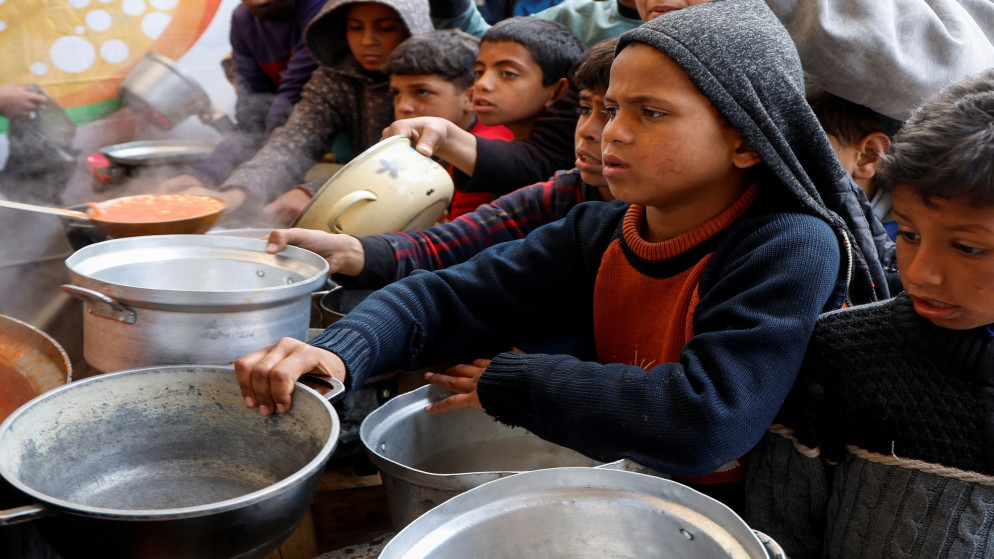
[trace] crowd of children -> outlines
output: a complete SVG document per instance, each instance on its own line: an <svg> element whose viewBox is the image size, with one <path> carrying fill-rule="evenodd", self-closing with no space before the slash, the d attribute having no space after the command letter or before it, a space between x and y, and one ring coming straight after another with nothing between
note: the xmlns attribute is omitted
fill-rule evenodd
<svg viewBox="0 0 994 559"><path fill-rule="evenodd" d="M723 501L797 557L990 557L994 477L991 337L994 333L994 301L990 295L994 233L994 71L975 75L976 59L943 76L948 88L907 115L843 91L812 64L811 29L789 17L803 9L791 2L752 0L617 3L612 19L636 10L644 25L628 25L609 18L594 21L607 40L592 32L581 39L553 15L580 5L480 26L474 3L408 0L330 0L306 30L307 43L318 65L290 117L220 188L234 205L291 219L309 200L308 188L294 188L336 133L346 133L357 153L387 135L406 134L419 151L449 163L461 195L482 194L453 208L448 221L422 231L355 237L298 229L274 230L267 250L275 253L292 243L325 256L338 283L378 291L310 342L286 339L236 360L236 374L247 404L265 415L290 410L294 380L310 370L339 378L353 389L381 370L421 368L442 361L462 363L425 377L454 394L427 409L432 414L470 407L599 460L629 458ZM482 36L432 28L429 15ZM977 22L992 16L975 8Z"/></svg>

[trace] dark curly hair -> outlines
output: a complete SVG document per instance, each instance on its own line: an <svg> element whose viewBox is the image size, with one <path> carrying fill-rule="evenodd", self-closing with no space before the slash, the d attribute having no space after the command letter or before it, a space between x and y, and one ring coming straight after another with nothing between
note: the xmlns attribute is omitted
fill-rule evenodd
<svg viewBox="0 0 994 559"><path fill-rule="evenodd" d="M891 190L896 185L913 187L926 204L933 197L948 199L964 199L977 206L994 205L994 68L974 75L948 87L914 111L909 119L897 134L878 171L882 186Z"/></svg>

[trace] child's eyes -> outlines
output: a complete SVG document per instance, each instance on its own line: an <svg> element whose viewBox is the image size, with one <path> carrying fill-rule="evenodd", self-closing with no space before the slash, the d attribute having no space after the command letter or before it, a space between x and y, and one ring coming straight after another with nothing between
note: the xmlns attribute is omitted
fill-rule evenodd
<svg viewBox="0 0 994 559"><path fill-rule="evenodd" d="M985 254L986 250L984 249L972 247L958 243L954 243L953 247L964 254L970 256L977 256Z"/></svg>
<svg viewBox="0 0 994 559"><path fill-rule="evenodd" d="M382 33L393 33L397 31L398 30L398 26L394 25L390 25L388 26L380 26L376 29Z"/></svg>
<svg viewBox="0 0 994 559"><path fill-rule="evenodd" d="M916 242L920 239L920 235L910 231L904 230L900 230L897 232L897 236L904 240L908 242Z"/></svg>
<svg viewBox="0 0 994 559"><path fill-rule="evenodd" d="M354 24L350 24L346 26L347 31L361 31L362 29L362 25Z"/></svg>
<svg viewBox="0 0 994 559"><path fill-rule="evenodd" d="M648 108L642 108L641 111L643 115L649 118L658 118L664 116L664 112Z"/></svg>
<svg viewBox="0 0 994 559"><path fill-rule="evenodd" d="M517 78L520 75L517 73L509 70L505 70L501 72L501 75L506 78L511 79Z"/></svg>
<svg viewBox="0 0 994 559"><path fill-rule="evenodd" d="M616 107L604 107L606 108L602 109L602 113L608 116L608 118L612 118L616 116L618 112L618 108Z"/></svg>
<svg viewBox="0 0 994 559"><path fill-rule="evenodd" d="M417 89L416 94L420 97L426 97L432 95L432 91L425 89Z"/></svg>
<svg viewBox="0 0 994 559"><path fill-rule="evenodd" d="M586 116L591 115L593 111L592 107L588 106L581 105L576 108L576 114L582 116Z"/></svg>
<svg viewBox="0 0 994 559"><path fill-rule="evenodd" d="M475 78L479 79L484 73L484 71L479 69L475 69L477 70L474 70L474 74Z"/></svg>

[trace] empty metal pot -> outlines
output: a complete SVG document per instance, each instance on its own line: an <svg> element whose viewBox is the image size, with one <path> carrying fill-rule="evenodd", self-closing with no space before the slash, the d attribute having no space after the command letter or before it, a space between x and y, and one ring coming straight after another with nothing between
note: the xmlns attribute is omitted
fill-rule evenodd
<svg viewBox="0 0 994 559"><path fill-rule="evenodd" d="M120 88L125 104L146 120L165 130L171 129L192 115L196 115L205 124L212 126L220 132L225 133L233 129L233 123L226 115L219 118L213 118L210 98L198 82L179 68L174 61L158 53L150 52L133 68L121 83Z"/></svg>
<svg viewBox="0 0 994 559"><path fill-rule="evenodd" d="M171 364L227 364L242 356L274 343L284 336L305 340L310 322L311 292L326 284L328 263L319 255L292 245L274 256L265 252L266 240L215 235L159 235L109 240L84 247L65 260L73 284L63 286L63 290L84 301L84 357L91 366L102 372Z"/></svg>
<svg viewBox="0 0 994 559"><path fill-rule="evenodd" d="M425 512L457 495L487 482L524 471L563 466L597 466L603 464L564 447L548 442L521 428L511 428L476 410L462 410L436 415L427 414L424 409L429 403L450 394L430 384L395 397L369 414L361 424L360 437L374 465L379 468L385 489L392 523L399 530ZM612 468L638 467L631 462L621 460L605 465Z"/></svg>
<svg viewBox="0 0 994 559"><path fill-rule="evenodd" d="M18 409L0 427L0 476L37 503L0 512L0 526L32 520L64 559L90 558L199 559L263 558L278 547L297 527L309 507L326 463L337 443L340 427L337 414L328 401L345 391L339 382L334 393L324 396L298 383L291 412L265 417L245 407L232 367L180 366L131 370L92 377L46 393Z"/></svg>
<svg viewBox="0 0 994 559"><path fill-rule="evenodd" d="M784 551L768 537L751 530L733 511L721 503L677 482L634 472L593 468L550 468L499 479L470 490L425 513L397 534L382 551L379 559L463 559L467 557L485 557L489 559L517 559L523 557L550 559L600 558L625 559L785 559Z"/></svg>

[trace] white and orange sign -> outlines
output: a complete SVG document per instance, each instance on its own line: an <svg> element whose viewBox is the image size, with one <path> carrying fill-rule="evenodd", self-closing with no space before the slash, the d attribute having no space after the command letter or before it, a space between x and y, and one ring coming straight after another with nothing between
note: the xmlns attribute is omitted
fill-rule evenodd
<svg viewBox="0 0 994 559"><path fill-rule="evenodd" d="M215 15L222 0L0 0L0 84L36 83L65 108L78 124L96 120L118 108L118 86L131 68L148 52L157 52L174 60L180 58L201 36Z"/></svg>

